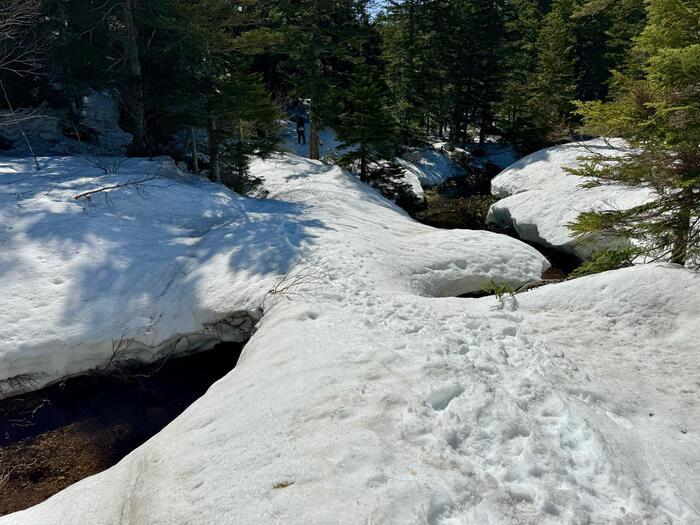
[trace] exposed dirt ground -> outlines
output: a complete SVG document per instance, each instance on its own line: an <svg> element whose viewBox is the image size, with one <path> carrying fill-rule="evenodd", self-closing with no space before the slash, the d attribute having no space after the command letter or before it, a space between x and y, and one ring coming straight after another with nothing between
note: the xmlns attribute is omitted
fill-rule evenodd
<svg viewBox="0 0 700 525"><path fill-rule="evenodd" d="M207 390L209 386L234 367L242 348L236 344L221 344L211 351L170 360L161 366L133 370L126 378L109 375L97 375L76 377L32 393L0 401L0 516L35 505L78 480L99 472L113 465L164 427Z"/></svg>

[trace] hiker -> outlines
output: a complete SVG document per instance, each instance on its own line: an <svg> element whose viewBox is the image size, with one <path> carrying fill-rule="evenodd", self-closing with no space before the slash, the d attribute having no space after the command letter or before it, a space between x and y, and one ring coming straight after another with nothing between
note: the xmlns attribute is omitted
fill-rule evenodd
<svg viewBox="0 0 700 525"><path fill-rule="evenodd" d="M296 123L297 134L298 144L306 144L305 133L305 120L303 116L299 116Z"/></svg>

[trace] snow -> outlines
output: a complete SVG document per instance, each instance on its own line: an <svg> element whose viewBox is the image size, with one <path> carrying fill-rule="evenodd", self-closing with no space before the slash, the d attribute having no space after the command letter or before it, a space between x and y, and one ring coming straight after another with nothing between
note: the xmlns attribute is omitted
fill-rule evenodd
<svg viewBox="0 0 700 525"><path fill-rule="evenodd" d="M416 180L423 188L440 185L450 178L464 175L464 171L456 164L444 153L438 150L430 148L425 148L420 150L409 152L402 158L395 159L403 167L408 181Z"/></svg>
<svg viewBox="0 0 700 525"><path fill-rule="evenodd" d="M412 288L426 294L459 294L477 290L492 278L518 284L538 277L544 266L540 255L505 237L464 232L452 235L414 223L407 215L341 170L295 157L283 157L253 166L256 174L278 173L291 178L288 188L304 185L305 200L332 199L322 205L334 213L322 215L301 198L294 201L244 199L218 185L180 174L170 160L41 158L42 172L33 172L29 159L0 159L0 285L4 299L0 304L0 391L11 393L38 386L102 365L121 341L128 345L128 357L154 359L174 345L180 351L209 346L221 340L239 340L248 335L229 328L227 320L245 313L257 320L264 296L327 229L346 222L372 223L375 237L388 247L394 246L392 226L411 238L411 249L395 255L417 259L427 267L413 277ZM92 189L151 178L139 186L95 195L88 201L77 201L74 196ZM105 174L95 163L103 166L117 174ZM315 174L318 180L308 181L308 174ZM435 247L421 254L426 244ZM521 264L507 263L520 257Z"/></svg>
<svg viewBox="0 0 700 525"><path fill-rule="evenodd" d="M464 175L464 171L451 161L447 155L431 147L406 153L403 157L398 157L394 160L403 168L405 181L410 187L415 196L421 201L425 199L424 188L441 184L450 177ZM282 149L302 157L308 157L309 151L310 130L308 124L306 130L307 145L297 143L296 123L292 121L284 121L281 126L282 134ZM332 161L338 158L346 151L340 147L341 143L338 139L334 130L326 128L319 132L321 158Z"/></svg>
<svg viewBox="0 0 700 525"><path fill-rule="evenodd" d="M576 241L567 225L575 220L581 212L608 209L627 209L646 202L651 196L651 191L644 189L632 189L620 186L609 186L585 189L580 186L585 182L583 178L566 172L565 168L578 166L581 157L590 156L593 152L608 155L621 155L626 151L624 144L619 141L607 141L597 139L578 143L571 143L544 149L527 156L510 166L492 180L492 194L503 198L491 206L487 220L504 227L514 227L521 239L557 248L585 259L590 256L594 248L593 239L584 242Z"/></svg>
<svg viewBox="0 0 700 525"><path fill-rule="evenodd" d="M433 229L410 220L402 211L338 168L290 155L253 163L252 173L263 178L273 201L243 200L213 184L172 176L168 190L151 189L147 195L113 194L112 201L83 213L64 194L106 181L87 167L72 169L77 159L59 159L52 174L35 175L19 160L2 164L2 178L25 180L35 191L26 197L24 217L12 209L12 223L3 220L15 260L0 267L0 286L4 293L21 271L33 278L22 283L27 297L42 297L43 307L85 315L90 303L83 301L99 282L91 268L105 259L84 251L82 264L72 267L70 258L39 259L53 249L40 228L53 233L58 246L89 248L108 238L125 244L110 247L110 253L132 258L119 275L139 274L147 296L159 280L155 259L167 267L177 251L207 247L186 274L176 276L171 286L189 288L168 298L184 319L203 306L241 310L298 259L278 288L288 290L264 300L264 313L236 368L157 435L106 472L82 480L36 507L0 519L1 524L214 523L587 523L700 523L698 372L696 325L700 312L700 274L669 264L645 265L552 285L513 297L471 299L448 297L478 289L484 281L524 282L537 277L547 264L537 252L519 241L488 232ZM25 329L44 324L30 334L18 333L26 351L41 329L63 330L54 318L15 297L17 286L5 295L16 303L12 311L2 310L0 330L28 316ZM52 273L64 274L77 282L72 294L55 291L42 279ZM128 229L123 236L102 232L109 220L126 229L127 216L150 231L160 227L159 235ZM100 315L83 334L99 334L117 323ZM70 219L79 236L48 225ZM43 177L60 181L60 187L46 197ZM188 235L173 233L179 214L188 225ZM150 169L143 160L128 171L137 174ZM248 230L257 221L274 229ZM2 209L6 212L15 204L8 196ZM30 272L16 265L33 263Z"/></svg>
<svg viewBox="0 0 700 525"><path fill-rule="evenodd" d="M67 110L44 108L25 114L31 117L23 121L21 125L3 128L1 135L10 140L12 145L9 150L0 152L4 155L25 156L33 152L38 155L67 155L71 154L110 155L124 154L133 136L119 128L119 108L113 96L108 92L89 89L82 98L79 110L81 121L95 132L94 142L75 140L63 132L70 134L73 130ZM22 134L23 130L31 146L31 152Z"/></svg>
<svg viewBox="0 0 700 525"><path fill-rule="evenodd" d="M281 123L282 147L285 151L295 154L302 157L308 157L309 153L309 146L311 129L307 122L305 132L306 144L298 144L295 121L288 120ZM342 155L344 150L340 147L341 141L339 141L334 130L327 128L319 130L319 147L320 157L333 159Z"/></svg>
<svg viewBox="0 0 700 525"><path fill-rule="evenodd" d="M466 154L470 156L473 163L478 167L484 169L489 162L502 170L518 160L518 155L513 146L505 143L500 143L498 137L488 136L483 144L476 142L466 143L463 147L457 147L444 140L432 141L432 148L444 152L449 156L456 154Z"/></svg>

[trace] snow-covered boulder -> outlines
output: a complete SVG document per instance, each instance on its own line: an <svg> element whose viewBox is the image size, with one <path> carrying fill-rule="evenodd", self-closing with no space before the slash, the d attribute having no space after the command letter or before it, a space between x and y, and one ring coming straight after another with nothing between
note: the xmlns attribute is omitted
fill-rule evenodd
<svg viewBox="0 0 700 525"><path fill-rule="evenodd" d="M424 188L440 185L450 178L464 175L465 171L455 163L443 152L437 149L429 148L419 150L410 151L401 158L396 159L403 169L406 174L407 180L412 180L416 181Z"/></svg>
<svg viewBox="0 0 700 525"><path fill-rule="evenodd" d="M152 360L165 351L205 348L221 340L239 340L247 337L268 293L301 259L314 258L314 279L333 287L334 279L360 279L368 286L428 295L457 295L477 290L491 279L517 284L538 278L547 263L536 251L513 239L485 232L441 232L412 221L405 213L341 169L289 155L253 163L252 173L264 177L275 200L244 199L220 185L179 173L171 160L61 158L41 158L42 171L35 172L29 159L0 159L0 390L7 394L35 387L103 365L118 347L123 357ZM91 190L128 185L80 199L74 197ZM333 263L333 274L323 270L326 259Z"/></svg>
<svg viewBox="0 0 700 525"><path fill-rule="evenodd" d="M583 189L581 185L585 182L583 178L569 173L564 169L578 166L581 158L596 153L611 155L623 154L626 148L622 142L597 139L579 143L571 143L544 149L527 156L510 166L492 180L492 193L502 199L492 205L487 218L489 222L505 227L513 227L522 239L565 251L584 259L589 257L593 249L593 241L580 242L575 239L567 225L575 220L581 212L608 209L626 209L643 203L651 197L651 190L612 186Z"/></svg>

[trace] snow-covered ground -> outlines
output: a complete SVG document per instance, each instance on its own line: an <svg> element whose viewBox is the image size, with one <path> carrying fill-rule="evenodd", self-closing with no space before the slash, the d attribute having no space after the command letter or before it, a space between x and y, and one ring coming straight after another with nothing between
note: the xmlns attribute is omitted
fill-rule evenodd
<svg viewBox="0 0 700 525"><path fill-rule="evenodd" d="M89 159L77 157L41 158L42 172L33 172L29 159L0 159L0 300L0 392L16 392L101 365L118 345L121 355L153 359L176 343L178 349L210 345L222 339L240 339L242 334L228 325L245 311L255 320L265 295L292 267L298 258L340 223L373 224L362 229L391 251L404 235L410 240L391 253L399 258L419 259L428 268L413 276L410 287L428 294L458 294L474 291L491 278L519 283L539 277L543 259L520 243L487 233L452 235L414 223L404 213L340 169L290 156L254 166L255 174L279 173L290 191L297 177L306 189L305 198L273 200L243 199L221 186L178 173L171 160L125 160L121 165L112 158L96 161L117 174L105 174ZM88 200L73 197L88 190L149 179L135 187L95 194ZM337 198L323 205L335 213L321 217L315 205L333 195ZM341 198L338 187L342 185L348 193ZM466 267L475 270L465 277ZM352 249L361 250L359 240Z"/></svg>
<svg viewBox="0 0 700 525"><path fill-rule="evenodd" d="M444 143L439 143L435 146L407 152L401 157L397 157L395 161L402 167L405 181L411 188L415 196L421 201L425 199L424 188L440 185L450 178L464 175L465 171L452 161L446 151L441 150ZM293 153L302 157L308 157L309 151L308 143L310 131L307 125L306 134L307 144L298 144L295 123L291 121L284 121L281 126L283 143L282 147L285 151ZM319 133L320 143L320 154L322 158L331 159L336 159L342 155L344 151L340 146L341 143L332 129L324 129Z"/></svg>
<svg viewBox="0 0 700 525"><path fill-rule="evenodd" d="M444 140L433 141L432 145L433 149L442 151L452 155L465 153L470 156L473 163L478 167L484 168L488 163L492 164L501 169L503 169L514 163L518 160L518 155L514 148L510 145L499 142L499 137L489 136L482 145L477 142L473 142L462 147L454 147Z"/></svg>
<svg viewBox="0 0 700 525"><path fill-rule="evenodd" d="M651 190L611 186L584 189L580 186L586 181L581 177L566 172L565 168L577 167L581 158L596 153L613 155L625 153L624 145L619 141L607 142L596 139L579 143L571 143L544 149L527 156L510 166L492 180L492 194L503 198L491 206L487 221L506 227L514 227L522 239L553 247L573 254L584 259L589 257L594 247L593 242L580 242L575 239L567 225L575 220L581 212L605 209L626 209L641 204L651 197Z"/></svg>
<svg viewBox="0 0 700 525"><path fill-rule="evenodd" d="M310 126L307 124L305 132L306 144L298 144L296 128L296 122L289 120L281 122L282 146L284 150L295 154L302 157L308 157L309 153L310 131ZM333 129L320 129L319 136L320 156L335 158L341 155L343 151L340 147L341 142L338 139Z"/></svg>
<svg viewBox="0 0 700 525"><path fill-rule="evenodd" d="M37 354L71 361L77 354L68 347L41 347L43 331L53 331L54 340L118 333L123 323L139 338L158 322L160 339L183 321L187 328L257 304L273 283L286 292L267 297L264 314L237 367L161 432L109 470L79 482L34 508L0 519L2 524L201 523L431 523L700 523L700 498L697 322L700 315L700 275L673 265L640 266L545 287L513 298L460 299L448 296L474 290L489 279L516 283L536 278L547 264L538 253L518 241L487 232L435 230L411 221L403 212L336 167L289 156L254 162L252 172L264 179L273 201L244 200L212 184L171 175L167 185L140 195L114 192L110 203L94 202L86 211L70 199L77 192L116 179L95 173L76 159L59 159L46 174L32 174L24 160L2 163L3 203L3 253L0 288L15 308L0 310L0 341L6 346L8 329L15 345L2 347L1 364L22 351L44 367ZM178 316L179 322L138 320L151 309L158 314ZM124 171L118 180L153 169L142 162ZM114 296L115 308L100 312L100 299Z"/></svg>

